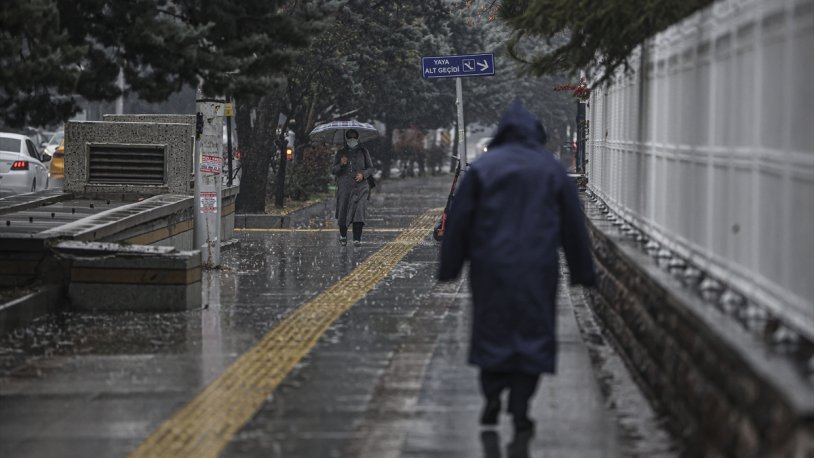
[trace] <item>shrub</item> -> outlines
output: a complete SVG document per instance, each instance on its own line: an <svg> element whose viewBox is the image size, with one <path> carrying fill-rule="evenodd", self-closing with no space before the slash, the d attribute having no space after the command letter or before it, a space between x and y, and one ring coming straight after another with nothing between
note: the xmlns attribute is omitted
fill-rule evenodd
<svg viewBox="0 0 814 458"><path fill-rule="evenodd" d="M295 160L287 164L286 183L286 195L290 198L296 200L306 200L314 194L324 193L328 191L328 186L332 180L330 171L335 153L331 147L319 145L307 145L299 154L295 154Z"/></svg>

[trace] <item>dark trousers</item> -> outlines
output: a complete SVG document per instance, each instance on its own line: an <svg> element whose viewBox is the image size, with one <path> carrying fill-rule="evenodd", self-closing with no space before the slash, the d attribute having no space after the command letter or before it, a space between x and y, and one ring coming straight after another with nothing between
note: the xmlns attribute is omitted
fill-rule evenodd
<svg viewBox="0 0 814 458"><path fill-rule="evenodd" d="M540 376L519 372L497 372L482 369L480 372L480 380L482 392L487 402L498 401L502 392L509 389L508 412L513 415L515 420L527 418L528 408L528 403L536 390Z"/></svg>
<svg viewBox="0 0 814 458"><path fill-rule="evenodd" d="M360 222L354 222L352 227L353 233L353 240L357 241L361 241L362 230L364 223Z"/></svg>
<svg viewBox="0 0 814 458"><path fill-rule="evenodd" d="M362 230L364 223L360 222L353 222L352 225L353 236L353 240L359 241L361 240ZM343 225L339 225L339 229L341 237L347 237L348 226Z"/></svg>

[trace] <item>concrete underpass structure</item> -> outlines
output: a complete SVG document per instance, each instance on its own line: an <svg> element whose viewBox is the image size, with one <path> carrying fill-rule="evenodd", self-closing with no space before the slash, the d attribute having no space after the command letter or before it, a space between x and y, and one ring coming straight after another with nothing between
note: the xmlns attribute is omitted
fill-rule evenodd
<svg viewBox="0 0 814 458"><path fill-rule="evenodd" d="M201 256L193 242L194 197L193 162L195 115L119 115L102 122L69 122L66 127L65 190L51 190L0 199L0 286L36 286L49 303L34 307L38 313L18 312L8 307L0 309L0 331L6 331L25 324L39 314L51 312L64 305L72 310L141 311L182 310L201 306ZM234 210L238 186L222 190L221 211L221 232L225 241L231 240L234 232Z"/></svg>
<svg viewBox="0 0 814 458"><path fill-rule="evenodd" d="M736 1L719 1L650 39L630 57L635 72L593 92L589 104L590 135L587 144L588 212L603 281L593 306L625 349L629 362L678 424L682 434L699 445L699 450L717 450L727 456L809 456L814 451L814 128L814 92L810 80L814 70L814 4L806 0Z"/></svg>

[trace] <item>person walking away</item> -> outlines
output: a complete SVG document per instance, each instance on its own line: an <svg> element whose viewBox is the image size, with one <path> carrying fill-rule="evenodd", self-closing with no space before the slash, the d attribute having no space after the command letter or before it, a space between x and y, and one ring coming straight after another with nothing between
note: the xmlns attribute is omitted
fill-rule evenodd
<svg viewBox="0 0 814 458"><path fill-rule="evenodd" d="M335 216L339 227L341 245L346 246L348 226L352 226L354 246L360 246L370 188L368 180L374 171L369 152L360 145L358 131L351 129L345 133L346 144L341 149L337 151L332 169L332 173L336 176L337 187Z"/></svg>
<svg viewBox="0 0 814 458"><path fill-rule="evenodd" d="M455 280L467 259L473 300L473 320L468 363L480 367L480 382L485 404L481 418L482 425L496 425L501 408L501 392L508 390L508 412L512 415L515 431L533 433L534 423L528 416L528 404L536 389L541 373L555 373L557 348L555 326L559 260L558 248L562 246L569 268L571 285L595 286L593 259L584 216L575 185L555 156L545 149L546 133L540 121L525 109L518 100L507 109L488 148L489 152L474 162L463 177L451 207L441 248L438 278L441 282Z"/></svg>

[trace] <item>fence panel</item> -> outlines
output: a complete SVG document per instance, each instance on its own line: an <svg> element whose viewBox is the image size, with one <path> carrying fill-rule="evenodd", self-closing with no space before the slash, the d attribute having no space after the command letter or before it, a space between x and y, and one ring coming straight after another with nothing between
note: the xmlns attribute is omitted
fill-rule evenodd
<svg viewBox="0 0 814 458"><path fill-rule="evenodd" d="M814 2L807 0L722 0L652 38L632 56L634 75L619 75L613 84L593 92L588 113L591 129L587 172L591 188L616 212L646 232L649 236L768 308L810 338L814 337L814 84Z"/></svg>

